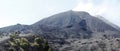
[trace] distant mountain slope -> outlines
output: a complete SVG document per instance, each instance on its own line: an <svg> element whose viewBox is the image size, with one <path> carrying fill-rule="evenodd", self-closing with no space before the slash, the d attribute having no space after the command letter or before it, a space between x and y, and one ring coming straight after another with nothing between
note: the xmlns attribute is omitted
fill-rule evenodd
<svg viewBox="0 0 120 51"><path fill-rule="evenodd" d="M31 31L32 29L30 28L33 28L28 25L24 25L18 24L16 25L14 25L6 27L0 28L0 32L7 33L9 33L19 31L22 33L27 33Z"/></svg>
<svg viewBox="0 0 120 51"><path fill-rule="evenodd" d="M120 27L119 27L107 20L103 17L99 15L96 15L98 16L94 16L100 19L106 23L110 25L120 31Z"/></svg>

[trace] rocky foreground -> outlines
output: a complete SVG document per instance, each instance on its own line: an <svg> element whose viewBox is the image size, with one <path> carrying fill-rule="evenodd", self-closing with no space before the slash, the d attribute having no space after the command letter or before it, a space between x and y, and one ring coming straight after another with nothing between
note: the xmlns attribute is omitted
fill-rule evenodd
<svg viewBox="0 0 120 51"><path fill-rule="evenodd" d="M66 43L60 44L56 44L52 45L55 47L53 48L59 49L55 51L120 51L120 38L110 38L100 37L102 38L97 38L83 39L75 39L77 38L73 39L68 39L64 41Z"/></svg>

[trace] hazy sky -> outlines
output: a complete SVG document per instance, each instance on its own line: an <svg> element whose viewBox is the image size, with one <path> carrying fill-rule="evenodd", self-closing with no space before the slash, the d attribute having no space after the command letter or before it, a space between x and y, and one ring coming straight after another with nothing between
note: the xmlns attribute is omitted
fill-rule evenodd
<svg viewBox="0 0 120 51"><path fill-rule="evenodd" d="M75 11L86 11L90 13L92 15L101 15L103 16L110 21L120 26L120 0L0 0L0 27L2 27L12 25L19 23L23 24L27 24L29 25L34 23L42 19L52 15L58 13L73 9Z"/></svg>

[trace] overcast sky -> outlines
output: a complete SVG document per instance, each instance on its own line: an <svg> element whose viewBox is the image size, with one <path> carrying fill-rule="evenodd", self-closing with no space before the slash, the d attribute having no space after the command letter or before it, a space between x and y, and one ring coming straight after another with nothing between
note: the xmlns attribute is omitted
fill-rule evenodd
<svg viewBox="0 0 120 51"><path fill-rule="evenodd" d="M55 14L69 10L80 11L86 11L90 13L92 15L101 15L103 16L108 20L120 26L120 0L0 0L0 27L3 27L16 24L18 23L23 24L27 24L29 25L34 23L42 19Z"/></svg>

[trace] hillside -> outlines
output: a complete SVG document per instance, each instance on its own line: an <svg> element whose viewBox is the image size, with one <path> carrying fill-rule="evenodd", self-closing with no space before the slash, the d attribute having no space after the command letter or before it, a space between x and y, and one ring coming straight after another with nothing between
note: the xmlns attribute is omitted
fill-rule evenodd
<svg viewBox="0 0 120 51"><path fill-rule="evenodd" d="M22 34L27 33L32 33L40 35L41 38L47 39L49 43L52 47L53 50L56 51L70 51L68 50L75 51L94 51L94 49L96 49L96 51L109 51L111 50L109 49L114 49L110 51L112 51L115 49L119 49L119 46L113 45L114 44L117 42L117 44L119 44L120 32L119 27L111 23L105 19L101 17L97 16L93 16L86 12L82 11L79 12L75 11L70 11L72 10L56 14L44 19L37 22L31 25L23 25L19 24L15 25L2 28L0 28L1 36L3 33L3 35L7 33L8 34L13 32L18 31ZM103 46L98 45L101 44L101 42ZM93 47L97 47L97 48L93 48ZM106 50L101 50L104 49ZM104 46L105 45L107 46ZM115 47L117 48L114 48Z"/></svg>
<svg viewBox="0 0 120 51"><path fill-rule="evenodd" d="M73 37L77 37L81 38L82 35L85 39L86 37L88 38L92 36L92 34L96 33L97 34L101 34L99 33L104 34L108 34L114 36L120 35L117 33L120 33L120 31L117 29L116 28L117 26L113 24L109 24L108 21L103 21L106 19L100 19L99 17L91 16L89 13L85 12L80 11L82 12L68 11L66 12L60 13L49 17L45 19L39 21L32 25L34 27L33 32L37 33L38 34L42 34L47 33L45 34L49 33L48 36L63 38L64 36L64 38L67 37L65 38Z"/></svg>

